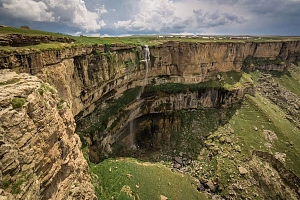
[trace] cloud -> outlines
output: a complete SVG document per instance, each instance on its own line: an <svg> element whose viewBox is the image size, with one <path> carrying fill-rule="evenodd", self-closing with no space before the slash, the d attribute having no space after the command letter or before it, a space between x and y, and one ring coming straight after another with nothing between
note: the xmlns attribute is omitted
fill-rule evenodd
<svg viewBox="0 0 300 200"><path fill-rule="evenodd" d="M0 0L0 24L12 25L19 26L25 24L31 25L29 27L42 28L45 30L72 33L81 32L90 34L95 33L115 35L128 34L149 34L153 33L160 34L189 32L194 33L217 34L274 34L299 35L300 31L300 0L189 0Z"/></svg>
<svg viewBox="0 0 300 200"><path fill-rule="evenodd" d="M37 2L33 0L22 0L24 1L16 0L4 0L2 5L3 9L3 12L5 12L12 16L17 17L15 18L20 18L28 20L37 21L55 21L55 17L54 17L52 12L48 12L47 9L47 5L43 2Z"/></svg>
<svg viewBox="0 0 300 200"><path fill-rule="evenodd" d="M137 2L136 1L138 9L136 9L136 13L129 19L120 21L114 23L115 27L119 29L125 29L133 31L138 31L150 30L158 32L185 32L183 31L191 32L200 31L204 28L216 27L220 26L229 25L237 23L243 23L247 20L243 16L239 16L232 12L221 12L217 10L211 9L203 10L198 2L197 9L193 6L183 6L181 2L176 2L168 0L141 0ZM190 2L195 3L195 0Z"/></svg>
<svg viewBox="0 0 300 200"><path fill-rule="evenodd" d="M2 4L2 8L0 10L4 10L7 14L16 18L24 19L30 21L42 21L46 22L53 21L57 21L69 26L73 26L86 31L95 31L100 29L107 24L100 18L102 13L108 13L104 5L100 6L92 11L90 11L86 8L85 1L81 0L41 0L37 1L31 0L5 0Z"/></svg>
<svg viewBox="0 0 300 200"><path fill-rule="evenodd" d="M176 19L174 12L175 7L173 2L168 0L141 0L139 1L135 1L135 5L130 5L135 8L135 12L132 12L132 15L130 19L125 21L125 20L114 23L116 28L125 28L129 30L149 30L158 31L167 26L174 23Z"/></svg>
<svg viewBox="0 0 300 200"><path fill-rule="evenodd" d="M194 15L192 20L196 22L197 25L195 26L198 28L204 28L221 26L234 24L237 23L243 23L246 21L245 18L234 13L229 13L216 11L211 13L206 12L201 9L196 9L198 10L194 10Z"/></svg>

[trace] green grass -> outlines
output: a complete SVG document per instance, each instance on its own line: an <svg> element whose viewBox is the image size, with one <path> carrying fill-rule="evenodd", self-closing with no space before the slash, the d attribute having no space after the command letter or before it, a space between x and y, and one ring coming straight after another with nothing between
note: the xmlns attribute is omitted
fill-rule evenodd
<svg viewBox="0 0 300 200"><path fill-rule="evenodd" d="M286 153L286 160L285 164L286 168L294 172L299 178L300 172L300 162L299 158L300 150L300 131L292 123L285 119L285 114L274 104L257 93L255 96L246 95L242 103L236 110L231 108L236 114L232 114L227 123L219 126L208 135L205 140L206 147L201 152L198 160L203 168L200 172L200 177L218 179L218 184L220 189L219 194L226 198L230 197L228 186L238 181L250 180L248 174L244 177L240 176L236 166L248 166L248 163L251 159L252 151L255 150L272 153L274 156L276 152ZM243 190L239 191L239 198L246 198L258 189L254 186L247 187L247 193ZM264 129L272 131L276 134L277 138L272 142L266 139L263 133ZM210 161L206 161L210 151L214 155ZM192 127L189 132L195 134L194 130L198 130L198 127ZM271 143L271 148L264 145L268 143ZM198 123L202 126L200 119Z"/></svg>
<svg viewBox="0 0 300 200"><path fill-rule="evenodd" d="M11 185L11 180L3 180L2 178L0 185L1 188L6 189Z"/></svg>
<svg viewBox="0 0 300 200"><path fill-rule="evenodd" d="M171 146L174 150L184 152L190 155L196 159L204 145L205 138L212 132L216 131L218 127L223 125L233 114L236 108L228 109L222 109L222 110L214 108L207 108L205 109L201 109L192 111L184 110L175 112L175 116L179 119L178 125L173 125L171 133Z"/></svg>
<svg viewBox="0 0 300 200"><path fill-rule="evenodd" d="M293 66L291 70L288 71L290 72L272 72L272 74L274 78L276 81L277 82L284 87L295 94L300 98L300 86L299 88L300 80L300 67L298 66Z"/></svg>
<svg viewBox="0 0 300 200"><path fill-rule="evenodd" d="M92 164L90 170L91 170L93 182L95 186L98 199L112 199L121 200L130 199L153 200L159 200L161 194L167 197L171 200L177 200L187 199L191 200L198 199L207 199L204 195L196 190L195 180L188 175L182 175L171 170L160 164L153 164L138 161L138 160L127 158L123 158L119 159L109 159L104 161L97 165Z"/></svg>
<svg viewBox="0 0 300 200"><path fill-rule="evenodd" d="M116 125L117 121L120 120L121 117L124 117L124 113L126 113L125 109L124 111L124 107L125 107L135 100L138 95L140 91L140 87L136 87L136 88L125 91L122 96L117 99L113 99L109 101L107 101L107 107L103 108L99 108L92 113L91 115L87 116L84 120L79 122L78 125L79 126L83 125L83 128L87 124L89 124L87 128L84 128L84 133L93 135L95 131L100 130L98 131L103 131L107 128L108 122L112 116L116 117L115 121L112 125Z"/></svg>
<svg viewBox="0 0 300 200"><path fill-rule="evenodd" d="M46 91L48 91L53 94L55 93L55 91L50 85L46 83L42 83L39 89L38 90L39 93L42 97L43 95Z"/></svg>
<svg viewBox="0 0 300 200"><path fill-rule="evenodd" d="M122 37L89 37L85 36L81 37L77 36L72 36L64 34L55 33L38 30L28 29L15 28L11 27L0 27L0 35L13 33L17 34L30 35L36 36L37 35L44 35L56 37L69 37L76 40L73 44L52 43L48 44L41 44L33 46L21 47L1 47L0 50L9 52L17 50L24 50L28 49L33 50L53 50L84 45L103 45L107 44L109 45L118 43L134 45L139 46L147 45L152 46L165 43L169 41L186 42L198 43L217 42L222 43L226 42L231 43L260 42L272 42L291 41L300 40L300 37L253 37L250 39L242 39L230 40L228 36L226 39L203 39L202 37L198 38L192 38L188 36L184 38L176 36L172 38L157 38L157 36L152 36L142 35ZM219 36L215 36L215 38L219 38Z"/></svg>
<svg viewBox="0 0 300 200"><path fill-rule="evenodd" d="M275 154L277 152L286 153L287 157L286 163L286 167L291 170L299 176L300 176L300 161L298 157L300 153L300 146L296 144L300 144L300 131L290 122L285 118L285 114L275 105L267 99L264 98L258 94L253 97L247 95L239 111L237 117L235 114L229 122L231 126L235 131L240 143L243 144L243 150L242 154L246 157L251 155L252 148L263 151L270 151ZM263 130L269 130L274 131L278 138L274 143L269 150L264 144L269 141L266 141L263 135ZM286 144L291 142L296 145L290 146ZM257 130L254 130L256 126Z"/></svg>
<svg viewBox="0 0 300 200"><path fill-rule="evenodd" d="M229 90L239 89L253 85L253 82L249 74L233 71L228 71L230 72L225 72L219 73L221 80L217 80L217 75L216 74L212 75L211 79L210 81L202 82L194 84L172 83L168 83L157 85L147 85L145 88L144 92L144 96L147 96L153 94L160 95L169 94L167 95L174 94L192 92L194 92L204 88L215 88Z"/></svg>
<svg viewBox="0 0 300 200"><path fill-rule="evenodd" d="M69 36L65 34L60 34L56 33L43 31L39 30L29 29L18 28L10 27L0 27L0 35L5 34L14 34L31 35L42 35L58 37Z"/></svg>
<svg viewBox="0 0 300 200"><path fill-rule="evenodd" d="M249 56L250 57L248 57L244 60L244 64L247 66L251 66L252 68L252 66L261 65L266 65L273 64L280 65L284 65L285 63L282 59L277 57L276 59L272 60L267 59L263 58L257 58Z"/></svg>
<svg viewBox="0 0 300 200"><path fill-rule="evenodd" d="M158 93L175 94L182 93L186 93L189 91L193 92L203 88L221 88L221 84L217 83L219 82L211 81L206 81L208 82L203 82L195 84L191 84L175 83L168 83L157 85L148 85L146 86L144 92L146 96L148 94L146 93L151 93L153 92Z"/></svg>
<svg viewBox="0 0 300 200"><path fill-rule="evenodd" d="M18 194L22 192L21 187L21 185L26 181L23 179L19 179L21 180L18 180L14 183L12 185L12 192L11 190L12 194Z"/></svg>

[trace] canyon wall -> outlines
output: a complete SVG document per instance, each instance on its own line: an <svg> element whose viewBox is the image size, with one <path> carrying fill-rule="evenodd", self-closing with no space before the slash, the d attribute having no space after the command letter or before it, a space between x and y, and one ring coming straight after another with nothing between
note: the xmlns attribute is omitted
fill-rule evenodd
<svg viewBox="0 0 300 200"><path fill-rule="evenodd" d="M115 91L117 96L126 90L143 84L143 79L145 75L145 65L143 59L142 47L132 45L114 44L113 45L91 46L68 48L57 50L50 50L38 52L34 51L17 52L9 53L1 52L0 61L0 69L7 68L20 72L24 72L37 75L43 79L56 87L59 93L66 101L70 103L74 115L85 116L94 110L94 103L110 92ZM289 42L263 42L259 43L253 42L240 43L220 42L195 43L191 42L168 42L163 44L155 45L150 47L151 57L148 82L149 83L158 77L157 84L168 82L196 83L208 80L210 76L220 72L261 69L272 70L283 70L287 68L290 63L300 59L300 41L291 41ZM161 78L168 75L168 80Z"/></svg>
<svg viewBox="0 0 300 200"><path fill-rule="evenodd" d="M107 115L104 130L97 126L87 135L83 135L90 144L90 158L95 162L99 162L102 147L107 152L111 152L111 146L115 141L123 139L130 144L131 124L137 123L142 124L150 117L156 115L150 125L137 127L143 132L154 124L159 124L157 130L164 128L165 133L160 134L157 140L144 141L145 135L137 134L140 144L147 146L152 145L159 147L170 142L170 127L179 120L162 114L183 109L216 108L228 107L240 101L246 93L251 94L255 93L253 87L227 89L215 87L199 88L195 91L188 90L174 94L151 93L146 87L144 94L134 95L129 94L133 100L129 101L116 111L106 108L126 92L147 84L153 86L173 83L190 85L215 79L221 82L223 72L250 70L277 70L282 71L288 68L291 63L300 60L300 42L296 41L288 42L263 42L259 43L251 42L242 43L236 42L210 42L204 43L182 42L171 42L150 46L151 58L147 71L142 46L118 44L98 46L75 46L71 48L38 51L26 50L12 52L6 51L0 51L0 85L1 89L0 132L1 183L0 198L17 199L91 199L95 198L88 171L88 167L80 149L81 143L78 136L74 134L75 126L74 115L81 124L93 124L89 117L94 115L95 119L100 118L98 114ZM148 70L148 79L144 78ZM45 84L41 80L50 84Z"/></svg>
<svg viewBox="0 0 300 200"><path fill-rule="evenodd" d="M78 135L74 134L75 127L75 123L73 115L66 102L62 101L59 97L56 90L44 83L36 77L23 73L17 74L8 70L0 70L0 180L0 199L92 199L96 199L88 170L88 166L81 151L81 143Z"/></svg>

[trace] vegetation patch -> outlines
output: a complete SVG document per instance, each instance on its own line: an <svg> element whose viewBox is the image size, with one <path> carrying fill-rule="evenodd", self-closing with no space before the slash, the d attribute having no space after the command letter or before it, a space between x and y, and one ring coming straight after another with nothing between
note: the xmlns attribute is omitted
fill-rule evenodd
<svg viewBox="0 0 300 200"><path fill-rule="evenodd" d="M23 179L19 179L21 180L18 180L14 183L12 185L12 192L11 190L12 194L18 194L22 192L21 187L21 185L26 181Z"/></svg>
<svg viewBox="0 0 300 200"><path fill-rule="evenodd" d="M249 56L244 60L244 65L250 67L248 66L252 67L256 66L271 65L284 65L285 63L281 58L277 57L277 58L273 60L269 59L255 57Z"/></svg>
<svg viewBox="0 0 300 200"><path fill-rule="evenodd" d="M64 43L57 43L42 44L30 46L22 47L12 47L4 46L0 47L0 51L1 50L8 53L17 50L28 50L28 49L36 51L53 50L57 50L66 48L70 48L80 46L96 46L120 44L125 44L138 46L142 46L146 45L152 46L162 44L171 41L193 43L209 43L213 42L224 43L235 43L258 42L273 42L292 41L296 41L300 39L299 37L253 37L249 39L238 38L234 39L230 39L230 37L223 37L220 40L219 37L212 37L209 39L201 37L202 36L196 37L165 37L157 38L157 36L150 36L146 35L121 37L90 37L82 35L83 36L74 36L58 33L49 32L37 30L8 27L0 27L0 34L19 34L33 36L51 36L57 38L67 37L75 40L75 42L70 44Z"/></svg>
<svg viewBox="0 0 300 200"><path fill-rule="evenodd" d="M124 62L126 68L131 66L136 64L135 63L135 62L131 60L127 61Z"/></svg>
<svg viewBox="0 0 300 200"><path fill-rule="evenodd" d="M0 86L3 85L15 84L16 83L20 81L20 79L16 78L14 78L7 81L3 82L0 82Z"/></svg>
<svg viewBox="0 0 300 200"><path fill-rule="evenodd" d="M248 74L234 71L230 71L230 72L221 73L212 75L212 80L204 82L202 82L194 84L172 83L168 83L157 85L147 85L144 90L143 97L151 96L156 95L160 95L158 96L164 95L164 93L168 95L173 94L193 92L206 88L224 89L229 90L240 89L244 87L248 87L251 86L252 88L253 83L251 78Z"/></svg>
<svg viewBox="0 0 300 200"><path fill-rule="evenodd" d="M1 182L0 187L4 189L7 189L11 184L11 180L1 180Z"/></svg>
<svg viewBox="0 0 300 200"><path fill-rule="evenodd" d="M57 105L57 107L59 110L63 109L65 101L63 101L65 100L61 98Z"/></svg>
<svg viewBox="0 0 300 200"><path fill-rule="evenodd" d="M243 144L243 152L245 156L250 156L252 152L253 148L262 151L271 151L274 156L276 152L283 152L287 154L286 166L294 172L299 176L300 172L299 165L300 167L300 161L298 158L300 151L299 145L286 145L290 143L296 144L300 144L299 131L292 123L285 118L285 114L275 105L267 99L264 98L258 94L254 97L250 96L246 96L246 98L242 105L241 109L238 111L238 115L233 117L230 121L231 127L237 132L240 144ZM264 135L264 130L268 130L274 132L278 138L271 146L265 144L271 141L267 141Z"/></svg>
<svg viewBox="0 0 300 200"><path fill-rule="evenodd" d="M284 87L295 94L300 98L300 86L299 88L300 80L300 65L298 66L293 65L288 72L281 72L275 71L271 72L271 73L276 81L277 82Z"/></svg>
<svg viewBox="0 0 300 200"><path fill-rule="evenodd" d="M116 125L119 120L126 114L124 110L124 107L128 105L135 100L138 95L140 91L140 87L136 87L136 88L125 91L122 96L117 99L108 100L106 101L107 105L103 108L100 107L90 115L78 123L78 127L85 127L80 125L88 124L92 124L87 128L84 128L83 132L88 133L92 135L97 131L103 132L107 127L109 121L111 117L116 117L115 121L117 121L112 124Z"/></svg>
<svg viewBox="0 0 300 200"><path fill-rule="evenodd" d="M53 95L55 92L55 90L50 86L46 83L42 83L39 89L38 90L39 93L42 97L44 93L44 92L48 91L52 93Z"/></svg>
<svg viewBox="0 0 300 200"><path fill-rule="evenodd" d="M25 99L24 98L20 98L16 97L14 98L13 98L11 102L12 106L14 109L19 108L21 108L25 103Z"/></svg>
<svg viewBox="0 0 300 200"><path fill-rule="evenodd" d="M90 170L98 199L115 199L119 200L128 199L140 199L147 200L160 199L160 195L164 195L170 199L207 199L204 194L201 193L196 190L196 186L197 182L193 178L186 174L184 175L172 171L161 164L142 162L135 159L125 158L118 159L109 159L104 161L97 165L91 164Z"/></svg>

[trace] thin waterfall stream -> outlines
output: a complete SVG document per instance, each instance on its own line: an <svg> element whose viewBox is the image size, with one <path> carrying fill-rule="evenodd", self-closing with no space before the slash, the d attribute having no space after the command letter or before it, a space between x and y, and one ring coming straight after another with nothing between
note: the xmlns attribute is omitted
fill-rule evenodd
<svg viewBox="0 0 300 200"><path fill-rule="evenodd" d="M148 79L149 66L150 62L150 51L148 46L146 45L145 44L144 51L144 56L145 60L144 58L146 69L145 68L146 73L145 71L145 76L143 84L141 90L140 95L142 94L146 85L147 85Z"/></svg>
<svg viewBox="0 0 300 200"><path fill-rule="evenodd" d="M147 85L148 79L149 68L150 60L150 51L148 45L145 45L143 49L144 51L145 70L145 77L139 94L137 97L138 100L144 91L145 86ZM137 148L135 142L135 133L134 129L135 129L134 119L132 119L129 123L129 138L128 136L129 141L129 145L131 149L136 150ZM130 116L137 113L136 112L132 112L129 117L129 119L133 118Z"/></svg>

